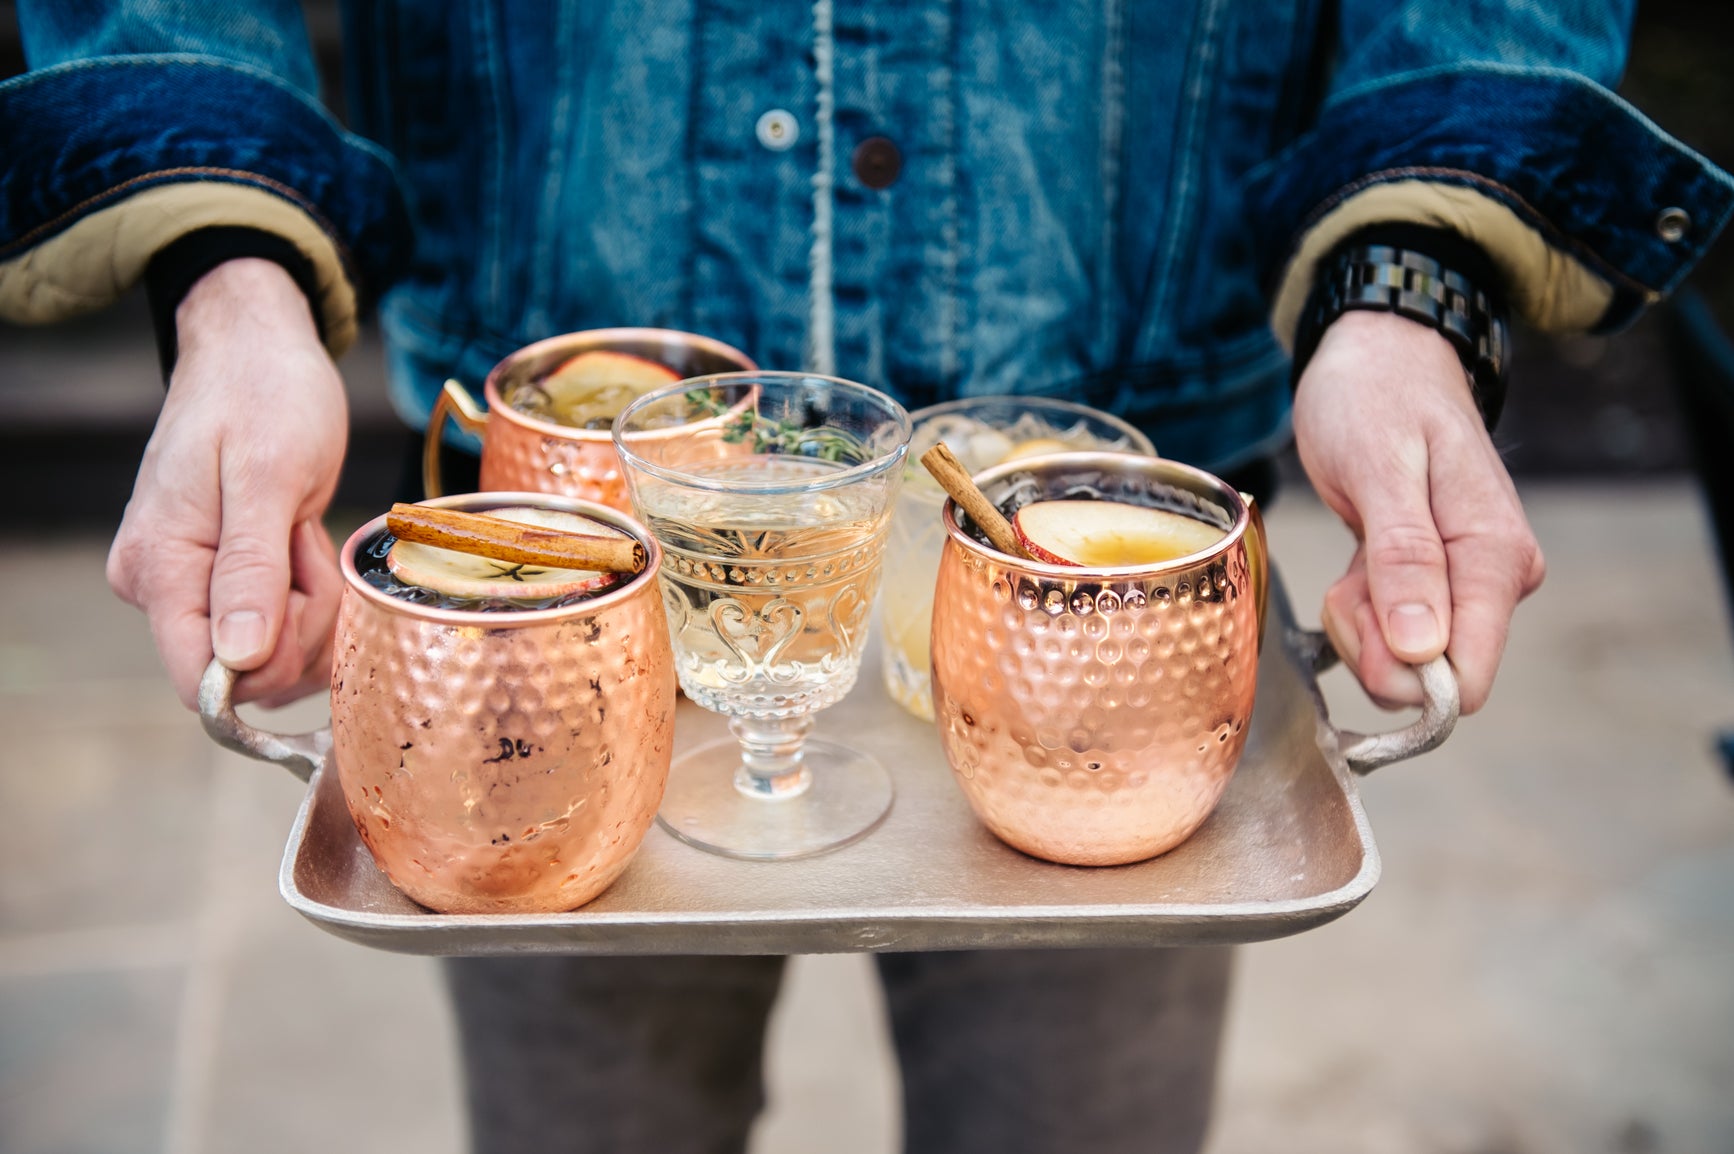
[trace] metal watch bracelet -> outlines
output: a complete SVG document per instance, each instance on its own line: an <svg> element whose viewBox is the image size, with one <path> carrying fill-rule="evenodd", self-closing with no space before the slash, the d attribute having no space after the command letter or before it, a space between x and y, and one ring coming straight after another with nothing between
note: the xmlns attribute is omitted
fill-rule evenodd
<svg viewBox="0 0 1734 1154"><path fill-rule="evenodd" d="M1347 310L1389 311L1435 329L1453 346L1467 373L1475 402L1489 430L1494 427L1503 405L1509 352L1509 330L1503 307L1465 275L1418 251L1381 244L1352 244L1336 250L1320 267L1296 334L1294 377L1296 383L1327 327Z"/></svg>

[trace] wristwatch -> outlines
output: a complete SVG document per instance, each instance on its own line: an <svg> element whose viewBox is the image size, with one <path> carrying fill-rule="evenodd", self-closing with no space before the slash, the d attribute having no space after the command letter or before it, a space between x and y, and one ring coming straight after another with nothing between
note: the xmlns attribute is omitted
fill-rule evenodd
<svg viewBox="0 0 1734 1154"><path fill-rule="evenodd" d="M1489 431L1495 426L1504 402L1510 341L1505 304L1492 279L1491 265L1481 253L1455 234L1445 234L1442 243L1430 230L1416 229L1431 250L1454 249L1452 256L1442 260L1416 247L1374 241L1361 234L1340 246L1320 265L1296 334L1293 383L1297 383L1327 327L1347 310L1391 312L1435 329L1454 347L1466 372L1474 399Z"/></svg>

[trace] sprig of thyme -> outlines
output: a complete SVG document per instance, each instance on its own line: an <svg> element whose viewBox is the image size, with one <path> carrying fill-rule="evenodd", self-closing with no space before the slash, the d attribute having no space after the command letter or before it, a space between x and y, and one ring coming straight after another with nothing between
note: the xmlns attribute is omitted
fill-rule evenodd
<svg viewBox="0 0 1734 1154"><path fill-rule="evenodd" d="M846 431L830 427L808 428L796 420L771 418L752 410L731 412L735 405L704 390L690 390L685 395L688 402L704 416L728 416L721 438L730 444L749 442L754 454L791 454L851 465L868 461L872 455L857 437Z"/></svg>

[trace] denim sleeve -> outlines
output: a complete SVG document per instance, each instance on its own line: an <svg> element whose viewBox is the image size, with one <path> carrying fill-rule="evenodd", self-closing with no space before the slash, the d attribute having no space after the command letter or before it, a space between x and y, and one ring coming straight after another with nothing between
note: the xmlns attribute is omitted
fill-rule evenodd
<svg viewBox="0 0 1734 1154"><path fill-rule="evenodd" d="M1609 91L1622 73L1633 12L1631 0L1341 0L1325 95L1306 134L1253 174L1249 191L1251 217L1279 337L1289 341L1318 260L1355 229L1392 220L1451 229L1479 244L1504 274L1514 308L1534 324L1555 330L1617 328L1679 284L1734 213L1734 181Z"/></svg>
<svg viewBox="0 0 1734 1154"><path fill-rule="evenodd" d="M360 290L380 291L405 263L409 219L390 157L369 142L340 128L316 99L317 78L302 14L294 0L251 0L246 4L173 0L25 0L18 8L29 73L0 84L0 316L23 323L47 322L107 304L142 274L153 254L190 232L213 227L255 228L281 236L304 254L317 270L319 308L329 343L338 350L353 336Z"/></svg>

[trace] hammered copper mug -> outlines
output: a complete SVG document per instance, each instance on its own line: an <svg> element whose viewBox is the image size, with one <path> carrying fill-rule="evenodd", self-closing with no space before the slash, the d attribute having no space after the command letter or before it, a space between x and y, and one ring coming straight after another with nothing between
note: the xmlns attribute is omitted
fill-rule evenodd
<svg viewBox="0 0 1734 1154"><path fill-rule="evenodd" d="M998 552L962 530L954 501L941 511L947 534L935 591L932 644L933 690L940 739L955 777L979 818L1003 841L1036 857L1079 866L1136 862L1172 849L1192 833L1214 809L1245 746L1252 710L1268 576L1261 524L1250 502L1221 480L1178 462L1120 452L1061 453L1003 464L978 475L976 482L995 504L1087 496L1170 509L1218 526L1225 535L1212 549L1158 565L1087 568L1019 560Z"/></svg>
<svg viewBox="0 0 1734 1154"><path fill-rule="evenodd" d="M757 370L757 365L737 349L708 337L672 330L648 328L612 328L564 334L530 344L502 359L487 375L483 387L486 409L480 408L457 380L447 381L431 410L424 447L423 482L426 497L433 498L443 494L438 453L447 418L482 441L479 488L484 491L531 491L558 494L603 504L630 513L622 471L609 429L591 430L559 424L513 408L502 400L512 385L544 376L565 361L584 352L607 351L631 354L665 366L683 378L724 372Z"/></svg>
<svg viewBox="0 0 1734 1154"><path fill-rule="evenodd" d="M386 518L375 518L353 534L339 556L345 586L335 627L330 727L312 734L286 736L257 731L236 717L231 703L235 673L213 660L200 686L200 711L207 730L219 743L254 757L282 763L305 780L321 769L336 771L355 827L381 870L409 897L438 913L552 913L575 908L599 894L623 872L654 820L672 756L676 683L666 619L655 575L661 552L655 538L631 517L596 504L528 492L451 496L427 504L480 512L509 505L532 505L575 512L624 530L646 549L647 567L621 587L566 607L521 611L462 611L424 606L386 594L362 578L357 558L381 540Z"/></svg>

